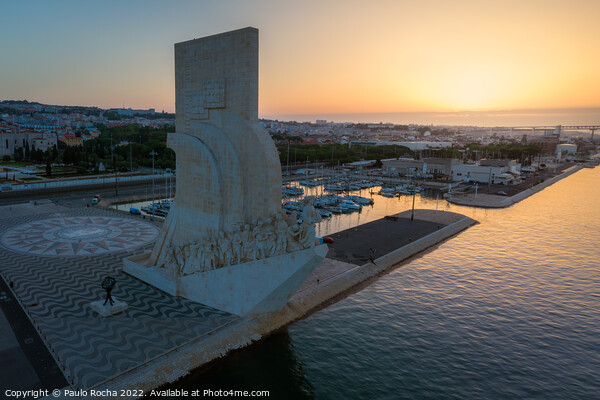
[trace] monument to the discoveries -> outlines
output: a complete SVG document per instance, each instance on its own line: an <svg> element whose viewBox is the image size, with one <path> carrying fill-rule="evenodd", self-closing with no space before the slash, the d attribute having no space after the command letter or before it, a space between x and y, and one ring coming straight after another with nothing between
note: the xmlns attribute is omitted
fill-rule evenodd
<svg viewBox="0 0 600 400"><path fill-rule="evenodd" d="M177 188L175 200L152 253L124 259L124 271L173 295L183 296L198 302L239 315L279 310L325 256L327 247L314 245L314 225L320 218L308 200L301 225L281 212L281 169L277 151L269 135L258 123L258 29L247 28L175 44L176 118L177 133L169 134L168 144L177 154Z"/></svg>

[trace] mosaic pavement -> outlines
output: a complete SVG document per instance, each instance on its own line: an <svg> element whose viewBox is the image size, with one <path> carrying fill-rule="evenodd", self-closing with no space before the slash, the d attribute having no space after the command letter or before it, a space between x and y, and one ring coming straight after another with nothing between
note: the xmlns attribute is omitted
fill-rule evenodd
<svg viewBox="0 0 600 400"><path fill-rule="evenodd" d="M149 243L157 238L159 231L156 226L140 221L118 217L102 216L70 216L66 214L57 214L51 218L25 223L8 230L0 237L0 244L11 250L31 254L53 256L70 256L97 255L119 251L129 250Z"/></svg>
<svg viewBox="0 0 600 400"><path fill-rule="evenodd" d="M115 217L116 213L95 209L75 209L64 212L59 215L49 213L0 220L0 232L7 232L1 237L4 247L0 247L0 271L7 282L14 282L14 291L73 388L87 389L219 328L235 321L237 317L185 299L171 296L122 273L122 258L132 253L133 245L121 247L111 234L118 231L125 232L126 243L136 243L130 236L131 232L137 232L134 236L144 238L146 231L139 224L150 225L151 231L156 227L139 221L134 217ZM100 318L89 308L89 303L105 296L100 284L106 275L115 276L117 283L112 293L115 298L128 303L129 307L124 313L107 318ZM13 235L27 235L24 226L32 227L38 239L69 244L49 250L53 245L47 245L46 250L33 248L31 243L20 245L19 240L25 243L29 238L13 239ZM104 235L108 249L92 243L98 239L92 235ZM81 240L88 243L78 250L71 240ZM135 253L151 249L152 243L137 247ZM102 224L92 225L85 221L106 221ZM65 253L57 254L55 249L68 249ZM69 233L76 232L75 239L68 239ZM77 227L70 231L65 227ZM101 229L110 229L110 234ZM87 251L97 247L95 252Z"/></svg>

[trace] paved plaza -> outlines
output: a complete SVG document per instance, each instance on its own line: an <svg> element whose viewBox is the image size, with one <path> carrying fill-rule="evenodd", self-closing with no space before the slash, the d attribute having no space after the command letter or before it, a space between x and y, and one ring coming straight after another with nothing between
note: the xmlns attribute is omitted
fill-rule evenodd
<svg viewBox="0 0 600 400"><path fill-rule="evenodd" d="M134 249L151 242L157 237L158 230L156 226L140 221L120 217L102 216L73 216L66 213L55 213L49 218L24 223L8 229L5 233L0 236L0 243L7 249L27 254L49 256L81 256L98 255Z"/></svg>
<svg viewBox="0 0 600 400"><path fill-rule="evenodd" d="M149 250L159 232L159 226L139 217L95 208L68 208L45 204L13 206L10 211L0 206L0 273L15 295L68 381L74 388L87 389L235 321L237 317L185 299L170 296L122 272L122 257ZM126 302L129 307L124 313L106 318L99 317L89 306L90 302L104 298L105 293L100 284L105 276L115 277L117 282L112 294L116 299ZM35 366L37 360L29 358L29 363ZM6 320L0 319L5 328Z"/></svg>

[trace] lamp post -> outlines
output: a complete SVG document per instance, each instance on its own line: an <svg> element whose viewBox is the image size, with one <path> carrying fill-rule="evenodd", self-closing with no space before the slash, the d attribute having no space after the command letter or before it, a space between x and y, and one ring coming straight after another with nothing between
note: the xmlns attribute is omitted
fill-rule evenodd
<svg viewBox="0 0 600 400"><path fill-rule="evenodd" d="M130 154L130 176L132 176L132 147L131 140L129 140Z"/></svg>
<svg viewBox="0 0 600 400"><path fill-rule="evenodd" d="M154 156L158 154L153 150L152 151L149 155L153 156L152 157L152 220L153 220L155 208L155 204L154 181Z"/></svg>
<svg viewBox="0 0 600 400"><path fill-rule="evenodd" d="M110 136L111 140L111 156L113 163L113 167L115 174L115 195L118 196L118 184L117 173L116 160L114 156L114 148L112 138L112 132Z"/></svg>
<svg viewBox="0 0 600 400"><path fill-rule="evenodd" d="M411 223L414 219L414 209L415 205L416 189L416 176L417 170L415 167L413 174L413 197L411 215Z"/></svg>

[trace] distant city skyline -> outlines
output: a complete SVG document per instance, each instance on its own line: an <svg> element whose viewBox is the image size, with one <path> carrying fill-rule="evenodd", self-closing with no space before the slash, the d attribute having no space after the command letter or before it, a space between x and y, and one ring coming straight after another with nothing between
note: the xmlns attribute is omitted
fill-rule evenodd
<svg viewBox="0 0 600 400"><path fill-rule="evenodd" d="M312 114L316 115L345 114L564 109L587 109L600 107L600 51L600 32L596 23L600 13L600 2L594 0L505 2L459 1L449 3L437 0L419 2L377 1L368 4L355 1L287 2L265 1L179 1L175 2L141 1L86 3L75 1L36 1L4 3L0 23L0 99L27 100L50 104L162 110L174 113L173 43L253 25L260 30L259 112L261 117Z"/></svg>

